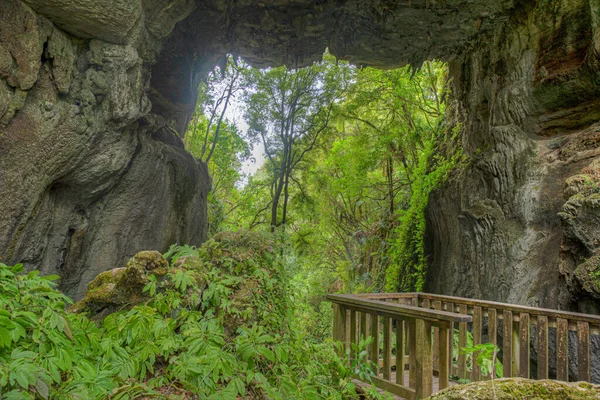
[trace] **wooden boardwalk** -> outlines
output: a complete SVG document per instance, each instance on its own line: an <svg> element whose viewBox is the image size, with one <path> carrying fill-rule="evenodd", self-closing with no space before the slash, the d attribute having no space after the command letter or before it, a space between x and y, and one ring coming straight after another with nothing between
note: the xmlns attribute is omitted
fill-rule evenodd
<svg viewBox="0 0 600 400"><path fill-rule="evenodd" d="M477 364L470 361L471 357L458 350L473 345L488 343L495 345L499 352L499 360L503 366L504 377L549 379L551 361L555 368L555 378L560 381L576 380L591 382L591 361L599 356L591 349L592 337L600 337L600 316L487 301L421 293L381 293L379 294L327 295L334 308L334 339L345 344L340 354L355 348L362 338L374 338L366 348L365 360L378 365L377 375L371 379L374 385L401 398L419 400L455 383L449 380L450 376L463 378L474 382L488 379ZM395 374L396 370L409 370L398 383ZM530 353L533 349L537 355L537 364L532 368ZM577 360L576 367L569 365L569 358L575 356ZM404 355L397 359L396 354Z"/></svg>

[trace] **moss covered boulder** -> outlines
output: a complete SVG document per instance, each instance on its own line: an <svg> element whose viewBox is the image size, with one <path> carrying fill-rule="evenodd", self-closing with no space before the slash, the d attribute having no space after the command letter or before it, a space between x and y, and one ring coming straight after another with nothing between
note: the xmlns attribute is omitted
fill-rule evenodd
<svg viewBox="0 0 600 400"><path fill-rule="evenodd" d="M503 379L498 379L494 381L476 382L468 384L452 386L428 398L430 400L486 400L491 399L506 400L510 399L519 400L591 400L596 399L600 400L600 386L582 382L569 383L551 380L531 380L520 378L507 378Z"/></svg>
<svg viewBox="0 0 600 400"><path fill-rule="evenodd" d="M128 261L126 267L113 269L102 273L89 283L85 297L70 308L71 312L88 312L99 317L115 311L121 308L138 304L149 299L142 289L149 283L149 275L164 276L169 268L168 261L157 251L141 251Z"/></svg>
<svg viewBox="0 0 600 400"><path fill-rule="evenodd" d="M216 316L222 324L226 338L234 338L239 328L258 324L269 327L280 333L287 331L289 322L285 316L289 309L288 277L282 262L282 246L270 235L240 230L236 232L221 232L198 248L190 246L173 246L164 256L155 251L143 251L131 258L125 267L113 269L102 273L89 283L85 297L70 308L70 312L86 312L93 320L99 320L113 312L130 309L141 303L161 309L165 308L165 301L172 301L177 296L178 307L186 307Z"/></svg>

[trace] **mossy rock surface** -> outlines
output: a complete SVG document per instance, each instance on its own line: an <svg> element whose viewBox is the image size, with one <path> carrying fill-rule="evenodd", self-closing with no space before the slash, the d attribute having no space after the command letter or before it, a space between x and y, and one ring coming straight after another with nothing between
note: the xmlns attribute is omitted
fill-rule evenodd
<svg viewBox="0 0 600 400"><path fill-rule="evenodd" d="M582 287L587 292L595 298L600 300L600 255L595 255L579 265L577 267L575 271L575 277Z"/></svg>
<svg viewBox="0 0 600 400"><path fill-rule="evenodd" d="M492 381L476 382L468 384L452 386L428 398L430 400L487 400L489 399L506 400L510 399L519 400L587 400L600 399L600 386L582 382L569 383L551 380L532 380L520 378L505 378Z"/></svg>
<svg viewBox="0 0 600 400"><path fill-rule="evenodd" d="M84 298L69 308L71 312L90 312L94 318L98 318L123 307L135 305L147 300L147 296L143 292L143 288L149 281L148 275L164 276L167 272L169 267L168 261L158 252L154 251L141 251L129 260L125 268L117 268L101 273L92 281L88 285L88 289Z"/></svg>

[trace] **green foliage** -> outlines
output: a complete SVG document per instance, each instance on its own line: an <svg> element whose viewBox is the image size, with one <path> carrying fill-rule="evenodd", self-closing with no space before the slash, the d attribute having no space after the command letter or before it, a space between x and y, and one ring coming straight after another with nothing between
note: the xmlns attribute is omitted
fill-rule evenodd
<svg viewBox="0 0 600 400"><path fill-rule="evenodd" d="M51 277L40 277L36 271L25 275L21 266L0 266L0 394L7 399L45 398L62 399L89 399L180 398L195 394L201 398L232 398L236 397L286 399L339 399L356 397L350 376L354 369L364 370L362 366L337 357L333 342L315 343L307 339L301 330L293 329L295 308L292 300L283 249L272 238L244 233L218 236L199 249L188 247L173 247L169 252L172 266L165 278L153 277L143 290L153 295L147 303L108 315L98 326L83 315L65 312L64 308L71 301L54 289Z"/></svg>
<svg viewBox="0 0 600 400"><path fill-rule="evenodd" d="M287 241L293 249L294 280L301 318L313 338L322 339L328 336L331 319L329 304L323 301L325 294L338 291L359 292L414 290L423 288L427 263L423 240L425 229L425 212L431 192L442 185L453 170L461 165L462 153L456 144L461 127L457 124L447 124L445 102L448 87L446 66L441 63L426 63L419 72L406 68L384 71L367 68L359 70L343 64L339 66L326 56L324 61L304 70L273 69L261 71L247 71L246 108L250 127L248 140L264 142L268 160L243 189L228 197L237 208L224 220L229 229L267 230L285 220ZM302 97L296 95L303 82L307 88L312 81L326 83ZM308 104L299 111L284 101L297 98ZM296 165L292 154L302 154L302 149L310 149ZM326 92L329 85L344 96L331 103L338 95ZM324 126L323 121L328 122L313 143L315 129Z"/></svg>
<svg viewBox="0 0 600 400"><path fill-rule="evenodd" d="M462 354L471 355L471 366L472 364L472 359L476 356L476 362L479 367L482 374L486 376L491 376L492 372L492 368L494 365L495 373L495 377L499 378L503 378L503 365L497 358L497 354L499 350L498 346L492 343L485 343L463 348L461 350Z"/></svg>
<svg viewBox="0 0 600 400"><path fill-rule="evenodd" d="M228 120L226 114L230 104L235 101L236 92L240 91L241 74L248 67L240 61L236 61L231 57L227 57L225 64L211 72L205 81L200 84L196 110L184 138L186 149L195 157L206 162L212 181L211 190L208 195L209 234L213 234L227 228L226 223L227 216L232 212L237 202L238 193L235 186L244 176L241 170L243 163L250 158L251 145L246 141L234 121Z"/></svg>
<svg viewBox="0 0 600 400"><path fill-rule="evenodd" d="M407 177L411 184L406 208L398 211L399 221L389 253L389 257L392 261L386 272L386 283L385 287L387 291L422 291L424 286L427 267L424 245L424 238L426 226L425 213L431 192L441 186L452 171L459 167L463 161L462 150L455 144L462 126L458 123L451 127L446 126L444 98L447 90L447 70L442 64L426 63L422 74L417 76L412 89L402 96L406 102L413 105L411 111L407 106L403 107L411 117L408 125L413 129L408 135L413 141L417 150L412 159L412 168L407 170Z"/></svg>
<svg viewBox="0 0 600 400"><path fill-rule="evenodd" d="M347 64L338 62L331 56L326 53L321 61L300 69L289 69L285 66L261 70L247 70L245 94L246 105L245 116L249 126L248 133L249 139L263 145L267 161L265 171L270 175L266 184L269 188L269 202L257 212L269 215L260 217L268 224L270 232L287 225L290 193L294 186L301 186L297 178L297 171L306 161L307 155L312 151L329 129L336 112L336 103L341 98L349 83L352 70Z"/></svg>
<svg viewBox="0 0 600 400"><path fill-rule="evenodd" d="M457 150L449 156L442 156L436 153L437 142L432 140L420 154L418 166L413 172L413 185L408 208L399 213L400 220L390 254L394 261L386 273L386 291L422 291L425 283L425 277L427 269L427 261L425 257L424 240L426 226L425 213L431 192L440 186L454 169L460 166L463 160L462 151ZM447 141L454 141L460 129L460 124L454 128Z"/></svg>

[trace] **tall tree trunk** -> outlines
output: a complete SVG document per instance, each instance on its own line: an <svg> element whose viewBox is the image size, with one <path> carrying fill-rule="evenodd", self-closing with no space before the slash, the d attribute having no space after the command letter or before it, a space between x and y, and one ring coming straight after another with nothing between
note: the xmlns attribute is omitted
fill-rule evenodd
<svg viewBox="0 0 600 400"><path fill-rule="evenodd" d="M394 186L393 173L394 175L393 160L391 156L387 160L387 171L388 189L389 203L389 207L390 217L393 216L395 207L394 202Z"/></svg>

